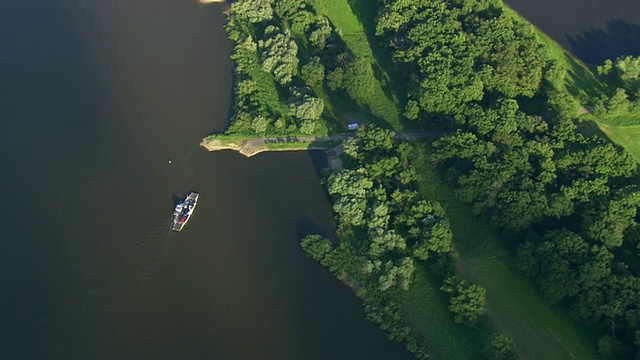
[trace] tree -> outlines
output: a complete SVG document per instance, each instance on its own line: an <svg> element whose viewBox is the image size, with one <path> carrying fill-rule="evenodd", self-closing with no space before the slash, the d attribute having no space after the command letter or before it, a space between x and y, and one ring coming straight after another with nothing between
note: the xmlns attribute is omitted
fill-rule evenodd
<svg viewBox="0 0 640 360"><path fill-rule="evenodd" d="M449 221L445 219L438 220L428 231L427 230L415 245L414 243L413 252L414 256L419 259L425 260L429 257L430 253L438 253L440 254L447 253L451 250L452 244L452 239L453 235L450 229Z"/></svg>
<svg viewBox="0 0 640 360"><path fill-rule="evenodd" d="M384 157L377 161L373 162L367 164L366 167L369 172L371 179L379 181L384 182L389 180L393 178L399 169L399 159L394 156L389 157Z"/></svg>
<svg viewBox="0 0 640 360"><path fill-rule="evenodd" d="M486 290L482 287L478 285L469 283L456 277L449 277L445 282L441 289L450 295L450 299L449 310L453 313L455 322L472 326L476 326L486 312L485 305Z"/></svg>
<svg viewBox="0 0 640 360"><path fill-rule="evenodd" d="M522 96L531 97L537 92L547 63L546 50L538 43L532 26L515 22L493 1L451 1L447 2L390 0L384 2L378 13L375 33L388 42L392 51L392 56L401 72L407 74L408 98L417 103L422 111L439 114L456 115L468 103L479 101L489 92L497 92L509 97ZM404 114L409 118L414 118L417 114L412 102ZM551 77L555 76L557 81L558 75L550 73Z"/></svg>
<svg viewBox="0 0 640 360"><path fill-rule="evenodd" d="M608 59L606 59L603 64L604 65L598 66L597 67L597 73L600 75L608 75L611 71L613 68L613 64L612 60Z"/></svg>
<svg viewBox="0 0 640 360"><path fill-rule="evenodd" d="M370 207L368 213L368 219L369 235L372 240L372 248L376 242L375 236L380 237L377 245L382 245L388 241L387 239L383 239L383 235L388 232L389 218L390 220L389 209L385 201L381 200L375 200L373 204ZM395 231L388 234L391 235L395 235ZM404 245L401 247L404 249Z"/></svg>
<svg viewBox="0 0 640 360"><path fill-rule="evenodd" d="M290 19L294 17L296 13L297 13L306 8L305 0L277 0L275 3L275 10L276 14L282 18L286 19Z"/></svg>
<svg viewBox="0 0 640 360"><path fill-rule="evenodd" d="M335 201L333 208L336 213L340 215L340 222L346 225L353 226L361 226L366 224L365 217L367 206L366 200L364 199L353 196L343 196Z"/></svg>
<svg viewBox="0 0 640 360"><path fill-rule="evenodd" d="M469 17L475 17L480 25L475 28L470 29L479 45L478 59L480 63L484 64L482 75L487 90L496 90L509 97L515 97L521 95L531 97L537 92L542 76L543 70L546 65L546 55L542 46L538 44L532 25L515 23L510 16L503 12L499 16L488 19L481 19L474 14Z"/></svg>
<svg viewBox="0 0 640 360"><path fill-rule="evenodd" d="M535 277L539 274L540 268L540 260L536 245L530 241L525 241L519 245L517 250L515 263L518 269L530 277Z"/></svg>
<svg viewBox="0 0 640 360"><path fill-rule="evenodd" d="M636 79L640 78L640 57L627 56L623 56L616 59L615 64L615 68L618 75L622 80Z"/></svg>
<svg viewBox="0 0 640 360"><path fill-rule="evenodd" d="M256 116L252 121L251 126L256 134L263 134L267 132L269 125L269 121L266 117L262 116Z"/></svg>
<svg viewBox="0 0 640 360"><path fill-rule="evenodd" d="M357 101L362 101L368 98L372 92L375 81L374 73L370 63L367 59L360 57L348 62L343 69L339 68L331 72L327 77L328 85L332 90L340 89L344 89L351 98Z"/></svg>
<svg viewBox="0 0 640 360"><path fill-rule="evenodd" d="M324 81L325 75L325 70L324 66L320 62L320 58L316 57L312 57L307 64L303 65L301 69L301 76L307 85L313 87L320 84Z"/></svg>
<svg viewBox="0 0 640 360"><path fill-rule="evenodd" d="M394 286L398 286L403 290L408 290L411 284L412 275L415 270L413 260L409 257L405 257L396 263L389 261L385 263L384 272L379 278L380 291L385 291Z"/></svg>
<svg viewBox="0 0 640 360"><path fill-rule="evenodd" d="M582 265L586 263L589 257L589 247L582 237L565 229L548 232L544 237L546 241L542 242L538 247L538 258L540 262L540 273L537 280L544 296L552 302L556 302L568 297L574 296L582 288L577 269Z"/></svg>
<svg viewBox="0 0 640 360"><path fill-rule="evenodd" d="M630 104L627 93L626 93L625 89L621 88L617 88L615 93L607 102L608 113L613 114L620 115L627 114L630 109Z"/></svg>
<svg viewBox="0 0 640 360"><path fill-rule="evenodd" d="M360 147L360 144L357 138L348 138L343 141L343 144L344 154L356 160L356 161L360 161L362 155Z"/></svg>
<svg viewBox="0 0 640 360"><path fill-rule="evenodd" d="M329 240L319 235L309 235L301 240L301 246L306 253L315 260L319 262L324 265L326 263L325 259L332 250L333 248Z"/></svg>
<svg viewBox="0 0 640 360"><path fill-rule="evenodd" d="M516 358L514 351L514 340L512 337L501 334L493 333L488 339L484 347L483 354L487 360L511 360Z"/></svg>
<svg viewBox="0 0 640 360"><path fill-rule="evenodd" d="M583 226L586 230L587 236L592 239L601 242L606 246L611 247L620 247L623 243L625 231L630 227L634 225L638 207L640 207L640 193L635 187L631 186L617 191L612 195L610 200L606 204L601 204L596 214L588 217L584 221Z"/></svg>
<svg viewBox="0 0 640 360"><path fill-rule="evenodd" d="M402 251L406 248L406 244L405 239L394 231L390 230L391 231L385 231L383 234L379 235L374 234L371 238L371 243L370 247L369 254L373 259L379 258L383 255L391 251L395 250Z"/></svg>
<svg viewBox="0 0 640 360"><path fill-rule="evenodd" d="M553 60L548 60L546 66L544 70L544 76L543 74L544 79L550 83L555 87L558 88L562 85L565 78L567 74L567 72L559 61L555 59L551 59Z"/></svg>
<svg viewBox="0 0 640 360"><path fill-rule="evenodd" d="M410 99L407 103L404 111L403 116L407 118L407 119L414 120L418 118L419 114L420 108L418 104L415 100Z"/></svg>
<svg viewBox="0 0 640 360"><path fill-rule="evenodd" d="M315 16L310 12L306 10L307 6L304 0L277 0L275 3L275 11L278 16L289 23L293 32L303 34L308 28L315 20Z"/></svg>
<svg viewBox="0 0 640 360"><path fill-rule="evenodd" d="M567 119L572 119L576 117L580 108L580 104L565 88L558 90L550 91L548 100L549 104L554 111L560 116Z"/></svg>
<svg viewBox="0 0 640 360"><path fill-rule="evenodd" d="M337 68L328 73L326 78L327 82L327 85L330 89L334 91L343 88L344 76L344 72L342 68Z"/></svg>
<svg viewBox="0 0 640 360"><path fill-rule="evenodd" d="M331 175L328 179L328 192L337 198L333 206L335 212L340 214L342 223L353 226L360 226L365 224L365 214L367 207L367 203L366 198L368 190L373 187L373 183L366 175L366 171L363 169L356 170L346 169Z"/></svg>
<svg viewBox="0 0 640 360"><path fill-rule="evenodd" d="M258 47L260 51L260 57L262 66L265 71L273 74L276 81L281 84L288 84L297 73L298 69L298 60L297 56L298 46L288 33L283 33L273 25L269 25L265 30L264 40L258 41Z"/></svg>
<svg viewBox="0 0 640 360"><path fill-rule="evenodd" d="M599 338L598 345L598 351L603 357L613 359L619 359L623 357L624 353L624 347L622 343L617 339L609 335L605 335Z"/></svg>
<svg viewBox="0 0 640 360"><path fill-rule="evenodd" d="M231 59L235 61L237 66L236 71L240 73L245 72L248 66L251 66L255 55L257 54L257 44L250 35L243 39L239 39L234 49L234 53L231 55Z"/></svg>
<svg viewBox="0 0 640 360"><path fill-rule="evenodd" d="M310 34L308 38L312 45L321 50L325 48L326 42L329 37L332 33L332 29L328 19L324 16L317 19Z"/></svg>
<svg viewBox="0 0 640 360"><path fill-rule="evenodd" d="M394 145L393 137L395 136L395 132L391 130L381 128L374 124L371 124L367 126L362 126L358 128L357 133L358 138L361 140L363 150L370 155L373 153L384 154L388 153L393 149Z"/></svg>
<svg viewBox="0 0 640 360"><path fill-rule="evenodd" d="M626 56L622 56L613 61L607 59L602 66L597 66L598 74L611 77L615 81L622 84L627 93L637 99L640 94L640 57Z"/></svg>
<svg viewBox="0 0 640 360"><path fill-rule="evenodd" d="M373 182L368 177L365 170L361 168L356 170L350 169L344 169L331 175L328 180L328 192L332 195L342 196L349 195L361 198L365 198L368 190L373 187Z"/></svg>
<svg viewBox="0 0 640 360"><path fill-rule="evenodd" d="M232 4L231 8L233 14L252 23L256 23L268 20L273 17L272 0L238 0Z"/></svg>
<svg viewBox="0 0 640 360"><path fill-rule="evenodd" d="M420 179L420 175L419 175L414 167L408 167L405 169L400 171L397 176L398 181L403 185L409 185L416 182Z"/></svg>
<svg viewBox="0 0 640 360"><path fill-rule="evenodd" d="M312 96L310 88L301 88L293 87L290 89L291 95L289 102L290 114L300 120L319 120L324 109L324 102L322 99Z"/></svg>
<svg viewBox="0 0 640 360"><path fill-rule="evenodd" d="M317 121L311 120L303 120L300 124L299 128L299 132L303 134L314 134L317 130L318 132L319 125Z"/></svg>

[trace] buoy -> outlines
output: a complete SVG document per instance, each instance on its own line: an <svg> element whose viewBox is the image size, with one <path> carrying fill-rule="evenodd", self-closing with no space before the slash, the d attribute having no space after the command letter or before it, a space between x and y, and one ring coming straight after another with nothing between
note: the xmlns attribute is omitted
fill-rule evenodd
<svg viewBox="0 0 640 360"><path fill-rule="evenodd" d="M168 164L171 164L172 163L171 159L168 159Z"/></svg>

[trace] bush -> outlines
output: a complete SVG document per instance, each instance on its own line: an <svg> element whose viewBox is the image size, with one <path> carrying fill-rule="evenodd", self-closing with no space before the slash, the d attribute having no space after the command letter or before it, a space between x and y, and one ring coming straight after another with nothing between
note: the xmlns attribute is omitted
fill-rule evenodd
<svg viewBox="0 0 640 360"><path fill-rule="evenodd" d="M483 353L486 359L491 360L508 360L515 359L515 354L513 350L514 346L514 342L513 338L505 335L496 333L490 336L484 348Z"/></svg>
<svg viewBox="0 0 640 360"><path fill-rule="evenodd" d="M486 312L485 303L486 290L481 286L474 284L468 284L465 280L461 280L456 277L450 277L445 282L441 289L450 295L450 301L449 310L453 313L455 322L468 325L473 327L477 325Z"/></svg>
<svg viewBox="0 0 640 360"><path fill-rule="evenodd" d="M301 76L307 85L313 87L320 84L324 81L325 75L325 70L324 66L320 63L320 59L317 57L312 57L309 62L302 67L301 72Z"/></svg>

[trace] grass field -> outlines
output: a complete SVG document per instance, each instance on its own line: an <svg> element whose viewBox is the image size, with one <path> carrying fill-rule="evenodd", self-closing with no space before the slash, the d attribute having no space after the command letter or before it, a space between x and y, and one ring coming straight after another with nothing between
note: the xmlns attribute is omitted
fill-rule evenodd
<svg viewBox="0 0 640 360"><path fill-rule="evenodd" d="M634 157L636 161L640 163L640 125L620 126L613 125L602 123L598 123L598 125L603 132L615 143L623 147Z"/></svg>
<svg viewBox="0 0 640 360"><path fill-rule="evenodd" d="M416 331L426 339L428 348L434 359L483 359L479 350L483 348L485 339L488 335L486 326L476 330L456 324L448 308L448 295L439 290L442 280L428 273L425 268L418 266L415 271L412 286L400 302L409 322Z"/></svg>
<svg viewBox="0 0 640 360"><path fill-rule="evenodd" d="M312 0L313 7L319 15L326 15L338 30L340 35L349 49L355 56L365 58L370 61L375 72L377 80L372 93L364 104L360 105L376 119L370 119L380 125L386 125L400 131L406 126L402 123L401 107L400 102L393 87L393 83L389 75L380 64L372 49L364 27L358 16L346 0Z"/></svg>
<svg viewBox="0 0 640 360"><path fill-rule="evenodd" d="M509 266L509 255L502 243L504 239L486 222L474 216L468 205L457 200L451 188L444 184L430 165L423 161L420 167L422 172L421 191L430 199L441 202L450 220L454 238L454 245L460 256L458 268L463 277L486 288L487 292L487 305L490 324L495 330L511 336L515 339L517 352L521 358L532 359L595 359L594 350L586 346L586 334L581 336L569 322L553 312L534 292L530 283ZM447 336L456 336L454 331Z"/></svg>
<svg viewBox="0 0 640 360"><path fill-rule="evenodd" d="M286 105L286 102L282 101L279 94L277 85L273 76L269 73L265 72L256 57L252 62L250 66L247 67L247 72L256 83L257 93L257 100L260 104L264 104L270 108L271 113L276 114L286 114L290 111Z"/></svg>

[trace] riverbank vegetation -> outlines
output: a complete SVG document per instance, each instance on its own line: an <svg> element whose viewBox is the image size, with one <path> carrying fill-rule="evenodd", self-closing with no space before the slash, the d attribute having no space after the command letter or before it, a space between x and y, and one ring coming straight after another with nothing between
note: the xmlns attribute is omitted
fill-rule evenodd
<svg viewBox="0 0 640 360"><path fill-rule="evenodd" d="M314 234L303 239L302 245L309 255L323 264L354 289L363 302L368 317L389 333L391 339L406 342L408 349L421 358L427 358L431 350L426 346L432 339L425 339L425 334L412 324L410 318L405 315L405 292L413 287L414 272L428 262L440 267L447 274L448 257L442 255L450 253L452 233L447 219L441 206L422 197L417 191L417 173L411 162L417 155L415 147L406 143L398 144L393 132L372 126L359 129L357 137L345 141L345 162L351 165L344 169L330 174L326 180L327 190L334 200L333 206L337 216L339 241L335 243ZM473 325L484 313L484 299L482 295L467 297L470 292L483 292L477 285L469 286L453 277L444 290L451 294L451 302L440 301L439 311L448 314L447 307L460 314L459 321ZM423 275L420 279L422 287L430 282ZM430 304L431 309L439 308Z"/></svg>
<svg viewBox="0 0 640 360"><path fill-rule="evenodd" d="M596 71L616 90L608 95L604 94L597 98L593 104L591 113L582 117L587 120L596 122L604 134L616 143L624 147L633 155L637 162L640 162L640 57L621 56L614 60L606 60Z"/></svg>
<svg viewBox="0 0 640 360"><path fill-rule="evenodd" d="M374 5L363 0L239 0L232 4L227 30L235 45L236 74L234 112L226 136L277 136L339 132L354 118L369 124L360 127L356 137L344 141L343 170L328 173L324 181L332 198L338 229L335 240L312 235L302 240L303 249L351 287L362 300L368 317L420 358L534 358L632 358L639 355L640 321L640 259L639 190L637 186L637 163L629 153L579 126L581 121L594 121L615 141L633 151L636 145L621 128L638 125L638 59L626 57L604 63L595 74L496 0L411 1L381 0ZM448 133L432 143L400 143L392 132L406 128L424 129L434 125L448 128Z"/></svg>
<svg viewBox="0 0 640 360"><path fill-rule="evenodd" d="M391 1L382 6L377 27L379 35L387 39L392 56L409 77L407 112L419 121L430 122L435 118L447 122L454 131L434 143L430 158L439 168L444 179L454 186L456 197L470 206L476 216L484 217L504 234L507 248L518 248L518 266L534 279L540 295L550 303L565 309L575 321L597 331L599 352L604 357L629 356L637 352L633 344L638 325L634 319L638 293L637 274L630 270L639 262L633 250L637 243L636 224L638 190L635 181L637 165L628 153L599 138L586 136L576 132L574 121L578 116L576 101L562 84L567 72L537 40L531 27L511 20L495 1L441 3L424 1L418 6ZM627 111L630 106L623 89L618 88L613 96L602 100L607 114ZM550 111L534 115L523 112L519 106L538 96ZM423 26L428 21L434 22L433 26Z"/></svg>
<svg viewBox="0 0 640 360"><path fill-rule="evenodd" d="M240 1L233 2L228 16L227 33L235 44L232 58L235 63L234 103L230 126L223 134L213 135L218 138L231 135L258 136L319 135L342 132L346 127L344 112L366 114L370 121L379 121L381 125L401 128L398 101L383 92L383 85L373 73L379 69L372 54L364 52L359 48L350 48L347 43L356 45L360 41L349 41L350 37L337 33L334 26L323 13L317 13L313 7L302 0L275 1L263 0Z"/></svg>

